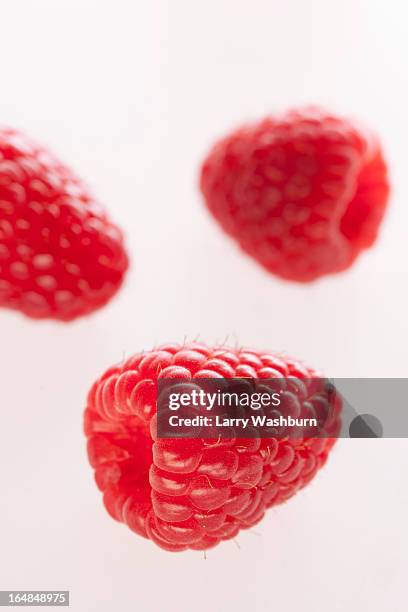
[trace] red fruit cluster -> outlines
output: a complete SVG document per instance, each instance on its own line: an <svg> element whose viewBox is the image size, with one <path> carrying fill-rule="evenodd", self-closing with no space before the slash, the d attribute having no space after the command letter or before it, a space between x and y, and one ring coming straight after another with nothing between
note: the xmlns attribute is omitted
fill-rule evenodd
<svg viewBox="0 0 408 612"><path fill-rule="evenodd" d="M389 190L386 168L379 143L376 138L349 122L318 109L307 109L290 112L281 117L270 117L253 125L244 126L217 143L209 154L202 167L201 186L208 208L226 232L236 240L245 252L252 256L270 272L285 279L303 282L311 281L321 276L342 271L352 264L360 252L373 244L385 211Z"/></svg>
<svg viewBox="0 0 408 612"><path fill-rule="evenodd" d="M50 153L15 130L3 128L0 132L0 306L16 309L31 317L38 318L50 318L67 321L89 313L108 302L121 285L128 263L121 232L107 217L102 209L79 179Z"/></svg>
<svg viewBox="0 0 408 612"><path fill-rule="evenodd" d="M237 535L240 530L251 527L261 520L268 508L286 501L309 482L324 463L334 440L329 438L296 440L280 439L158 439L156 425L157 379L162 378L184 379L199 378L269 378L298 377L304 382L304 401L308 400L308 384L318 373L296 361L275 354L246 349L220 347L210 348L202 344L193 343L186 345L168 344L149 352L141 353L110 369L94 384L89 394L85 418L85 432L88 439L88 455L95 472L97 485L103 493L105 506L112 517L124 523L134 531L170 551L181 551L186 549L205 550Z"/></svg>

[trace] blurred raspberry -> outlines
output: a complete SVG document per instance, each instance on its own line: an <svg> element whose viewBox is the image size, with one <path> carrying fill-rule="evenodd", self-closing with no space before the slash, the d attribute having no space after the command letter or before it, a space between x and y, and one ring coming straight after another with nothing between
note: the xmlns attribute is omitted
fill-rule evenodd
<svg viewBox="0 0 408 612"><path fill-rule="evenodd" d="M0 306L16 309L31 317L57 319L63 321L68 321L91 312L107 303L120 287L128 265L128 259L124 249L121 231L112 223L81 181L49 152L13 129L1 128L0 133Z"/></svg>
<svg viewBox="0 0 408 612"><path fill-rule="evenodd" d="M187 345L167 344L152 351L138 354L120 365L110 368L91 388L85 413L85 432L88 439L88 455L95 472L97 485L103 493L105 506L111 516L166 550L179 551L187 549L204 550L236 536L240 530L251 527L261 520L267 509L288 499L309 482L323 465L334 442L334 438L276 439L158 439L156 433L157 378L167 378L189 380L193 378L274 378L295 377L302 379L306 403L318 373L298 362L275 354L252 350L221 347L210 348L202 344L192 343Z"/></svg>
<svg viewBox="0 0 408 612"><path fill-rule="evenodd" d="M281 117L269 117L255 124L242 127L217 143L210 152L202 167L201 186L208 208L226 232L236 240L244 251L253 257L270 272L285 279L302 282L311 281L321 276L342 271L352 264L360 252L373 244L385 211L389 190L386 168L379 143L375 137L350 122L315 108L307 108L290 112Z"/></svg>

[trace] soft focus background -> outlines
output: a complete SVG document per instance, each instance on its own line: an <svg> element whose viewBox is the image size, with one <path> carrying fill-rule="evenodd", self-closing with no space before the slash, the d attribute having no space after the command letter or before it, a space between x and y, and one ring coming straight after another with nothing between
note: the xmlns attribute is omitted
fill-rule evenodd
<svg viewBox="0 0 408 612"><path fill-rule="evenodd" d="M107 366L141 349L163 342L199 338L210 343L224 341L287 351L336 377L408 377L407 200L408 16L406 0L35 0L15 0L2 3L0 47L1 86L0 121L24 130L51 147L86 179L125 230L133 265L124 289L112 304L91 318L69 325L33 322L7 310L0 312L1 419L0 424L0 589L71 589L71 609L80 612L150 612L267 611L406 611L408 440L341 440L324 470L307 490L268 516L255 530L238 536L239 548L229 541L204 555L196 553L167 554L115 522L106 514L86 458L81 418L89 385ZM379 241L349 272L305 287L282 282L269 276L224 236L206 213L197 188L198 165L213 140L240 122L302 103L317 103L362 120L379 131L392 169L393 195Z"/></svg>

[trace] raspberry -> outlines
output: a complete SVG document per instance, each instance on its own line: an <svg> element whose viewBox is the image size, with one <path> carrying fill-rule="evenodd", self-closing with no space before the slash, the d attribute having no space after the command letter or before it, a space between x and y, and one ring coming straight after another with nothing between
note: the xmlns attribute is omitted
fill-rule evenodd
<svg viewBox="0 0 408 612"><path fill-rule="evenodd" d="M316 108L307 108L287 113L281 117L270 117L252 125L244 126L217 143L210 152L201 169L201 188L209 210L225 231L238 242L241 248L260 263L270 272L287 280L307 282L328 274L339 272L351 266L361 251L371 246L374 242L385 211L389 190L386 168L379 143L376 138L349 122Z"/></svg>
<svg viewBox="0 0 408 612"><path fill-rule="evenodd" d="M334 438L276 439L198 439L157 438L157 378L195 379L202 378L255 378L298 377L307 386L318 374L297 361L271 353L223 347L210 348L202 344L192 343L186 345L166 344L150 352L139 353L122 364L111 368L94 384L89 394L85 416L85 433L88 439L88 457L95 471L96 484L103 493L106 509L113 518L124 523L133 531L169 551L181 551L186 549L205 550L236 536L238 532L259 523L268 508L286 501L309 482L323 465L334 442Z"/></svg>
<svg viewBox="0 0 408 612"><path fill-rule="evenodd" d="M57 319L65 322L89 313L107 303L121 285L128 263L121 232L108 218L102 209L79 179L50 153L15 130L7 128L0 128L0 306L16 309L31 317Z"/></svg>

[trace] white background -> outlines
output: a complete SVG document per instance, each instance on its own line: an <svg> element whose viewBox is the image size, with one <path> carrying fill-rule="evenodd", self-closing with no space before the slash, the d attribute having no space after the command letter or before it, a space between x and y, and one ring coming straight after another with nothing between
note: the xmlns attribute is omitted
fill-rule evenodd
<svg viewBox="0 0 408 612"><path fill-rule="evenodd" d="M0 424L0 589L71 589L72 609L79 612L144 611L191 612L264 610L313 612L406 610L408 441L340 441L328 464L312 485L284 506L271 511L255 531L238 536L239 549L230 541L207 553L167 554L108 517L88 466L81 427L85 397L90 384L108 366L137 351L165 341L200 338L210 343L224 341L286 351L335 376L407 376L408 298L406 273L408 205L407 138L407 89L408 13L405 0L284 0L2 0L1 9L0 62L1 70L0 121L22 129L51 147L84 177L125 230L133 264L124 289L113 303L93 317L68 325L33 322L7 310L0 312L1 419ZM393 196L379 242L349 272L305 287L275 280L240 252L207 215L197 189L197 167L213 140L242 121L304 103L321 103L336 111L358 117L380 132L392 170Z"/></svg>

